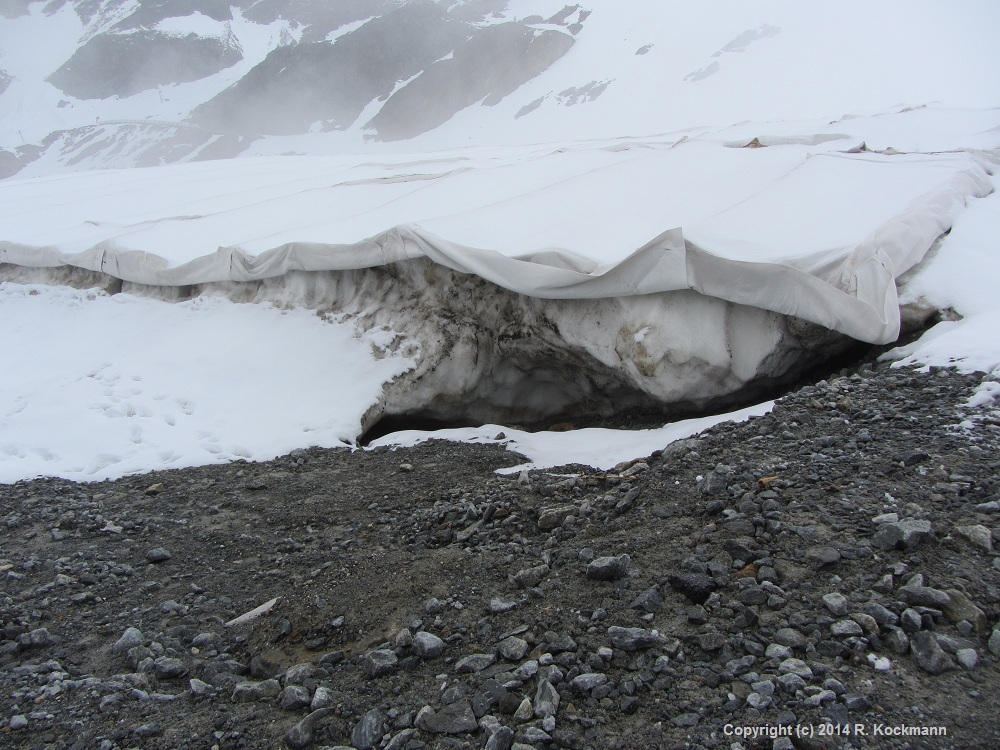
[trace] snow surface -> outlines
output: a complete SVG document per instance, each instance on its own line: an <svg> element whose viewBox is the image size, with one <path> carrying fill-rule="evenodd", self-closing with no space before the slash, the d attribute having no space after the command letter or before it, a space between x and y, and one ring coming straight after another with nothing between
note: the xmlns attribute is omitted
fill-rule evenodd
<svg viewBox="0 0 1000 750"><path fill-rule="evenodd" d="M724 421L742 422L751 417L764 415L773 408L773 400L722 415L682 420L654 429L629 431L598 428L589 428L559 432L548 431L531 433L498 425L431 431L400 431L374 441L369 446L373 448L389 446L402 447L414 446L429 440L440 439L462 442L505 444L508 449L530 458L526 463L500 470L498 473L515 473L525 470L541 469L574 464L587 465L606 470L638 457L644 457L674 442L690 437Z"/></svg>
<svg viewBox="0 0 1000 750"><path fill-rule="evenodd" d="M266 460L304 446L340 446L352 443L359 433L362 415L377 398L383 384L410 368L413 361L384 351L376 340L357 337L349 323L323 320L306 310L279 310L264 304L235 304L220 298L204 297L181 303L169 303L132 295L0 282L0 342L5 356L0 383L0 483L41 475L52 475L87 481L119 477L130 473L243 459Z"/></svg>
<svg viewBox="0 0 1000 750"><path fill-rule="evenodd" d="M1000 155L999 4L988 0L953 3L847 0L833 3L629 0L596 5L566 56L493 107L472 105L435 130L404 143L369 143L362 127L382 104L374 100L355 125L342 132L263 138L240 160L73 174L98 162L42 158L0 185L0 260L28 265L72 264L154 284L272 276L290 268L353 268L436 252L434 260L540 294L587 284L567 297L649 293L665 278L718 297L804 317L873 341L891 339L896 321L896 279L902 278L899 301L951 309L957 315L891 356L906 365L948 365L992 373L973 401L981 404L1000 394L1000 200L995 173ZM301 446L351 444L386 385L415 365L392 347L392 331L358 335L349 320L322 319L313 312L205 297L174 304L136 295L0 282L0 482L43 474L93 480L157 468L272 457ZM0 20L0 68L13 79L0 98L0 148L41 142L50 132L114 120L181 120L303 29L288 20L261 27L236 14L229 27L245 53L242 62L205 79L108 101L75 101L44 81L97 29L85 29L68 3L47 16L37 1L23 17ZM499 431L537 467L581 463L607 468L705 428L717 417L636 433L596 430L531 435L496 426L432 435L465 440L493 440ZM497 20L557 13L564 0L517 0ZM164 22L171 33L223 34L222 26L198 16ZM409 444L429 437L407 433L381 439L380 444ZM643 325L632 338L637 345L655 338ZM396 230L399 244L367 242ZM855 299L865 313L843 312ZM732 417L767 411L765 404Z"/></svg>

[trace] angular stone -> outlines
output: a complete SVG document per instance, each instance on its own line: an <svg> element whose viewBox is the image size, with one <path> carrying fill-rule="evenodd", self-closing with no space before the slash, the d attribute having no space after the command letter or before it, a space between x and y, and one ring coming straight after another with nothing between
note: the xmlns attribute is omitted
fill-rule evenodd
<svg viewBox="0 0 1000 750"><path fill-rule="evenodd" d="M567 517L575 512L575 507L571 505L545 506L540 511L538 521L538 526L541 531L550 531L561 526Z"/></svg>
<svg viewBox="0 0 1000 750"><path fill-rule="evenodd" d="M996 628L992 633L988 642L988 647L991 654L996 657L1000 657L1000 628Z"/></svg>
<svg viewBox="0 0 1000 750"><path fill-rule="evenodd" d="M918 631L911 636L910 641L911 652L918 666L925 671L934 675L940 674L952 668L953 662L940 646L930 631Z"/></svg>
<svg viewBox="0 0 1000 750"><path fill-rule="evenodd" d="M372 750L379 744L386 729L385 717L376 707L367 712L353 728L351 732L351 744L358 750Z"/></svg>
<svg viewBox="0 0 1000 750"><path fill-rule="evenodd" d="M549 566L541 565L519 571L513 575L512 579L514 584L521 588L534 588L538 586L550 572Z"/></svg>
<svg viewBox="0 0 1000 750"><path fill-rule="evenodd" d="M791 658L781 662L779 666L779 672L781 675L794 674L805 680L810 680L813 676L812 670L807 663L799 659Z"/></svg>
<svg viewBox="0 0 1000 750"><path fill-rule="evenodd" d="M679 573L668 576L668 582L671 587L682 594L695 604L704 604L717 587L715 580L710 575L693 573Z"/></svg>
<svg viewBox="0 0 1000 750"><path fill-rule="evenodd" d="M836 617L842 617L846 615L848 610L848 604L847 599L841 594L836 592L832 592L822 596L822 601L829 611Z"/></svg>
<svg viewBox="0 0 1000 750"><path fill-rule="evenodd" d="M281 692L278 697L278 706L281 710L288 711L295 711L311 705L311 696L309 690L300 685L287 685Z"/></svg>
<svg viewBox="0 0 1000 750"><path fill-rule="evenodd" d="M881 549L886 550L901 549L905 550L912 549L920 544L933 538L933 527L929 521L920 519L908 519L897 522L883 524L876 533L872 542Z"/></svg>
<svg viewBox="0 0 1000 750"><path fill-rule="evenodd" d="M908 585L901 588L897 591L897 596L904 602L910 605L924 606L943 609L949 605L951 601L950 596L944 591L930 587L919 585Z"/></svg>
<svg viewBox="0 0 1000 750"><path fill-rule="evenodd" d="M573 678L570 684L573 689L578 692L588 692L593 689L608 682L608 675L601 673L585 673Z"/></svg>
<svg viewBox="0 0 1000 750"><path fill-rule="evenodd" d="M325 708L314 711L309 714L285 734L284 741L291 750L302 750L312 744L315 736L316 724L334 713L332 708Z"/></svg>
<svg viewBox="0 0 1000 750"><path fill-rule="evenodd" d="M438 712L421 710L417 718L417 727L436 734L460 734L474 732L478 729L478 723L471 705L469 701L463 700L447 705Z"/></svg>
<svg viewBox="0 0 1000 750"><path fill-rule="evenodd" d="M951 601L943 607L944 614L949 621L956 624L964 620L973 624L977 634L982 635L986 632L988 624L985 612L969 599L967 595L956 589L947 589L946 593Z"/></svg>
<svg viewBox="0 0 1000 750"><path fill-rule="evenodd" d="M472 654L458 660L455 665L455 671L460 674L467 673L479 672L495 663L496 657L492 654Z"/></svg>
<svg viewBox="0 0 1000 750"><path fill-rule="evenodd" d="M540 679L536 691L534 702L534 714L536 718L543 718L547 716L556 716L560 702L560 695L553 686L547 679Z"/></svg>
<svg viewBox="0 0 1000 750"><path fill-rule="evenodd" d="M586 571L587 578L600 581L614 581L623 578L627 575L630 559L629 555L626 554L615 557L601 557L595 559L588 564Z"/></svg>
<svg viewBox="0 0 1000 750"><path fill-rule="evenodd" d="M978 524L974 525L964 525L956 528L956 533L971 544L987 552L993 552L993 543L991 530L983 525Z"/></svg>
<svg viewBox="0 0 1000 750"><path fill-rule="evenodd" d="M490 736L485 745L484 750L511 750L514 743L515 731L507 727L501 726Z"/></svg>
<svg viewBox="0 0 1000 750"><path fill-rule="evenodd" d="M979 659L978 654L974 648L964 648L958 650L955 655L956 659L962 667L968 670L974 670L978 665Z"/></svg>
<svg viewBox="0 0 1000 750"><path fill-rule="evenodd" d="M627 651L634 651L649 648L662 642L662 637L657 633L639 628L626 628L613 626L608 628L607 633L614 647Z"/></svg>
<svg viewBox="0 0 1000 750"><path fill-rule="evenodd" d="M802 633L792 628L780 628L773 634L773 641L778 644L794 649L803 649L808 645L809 641Z"/></svg>
<svg viewBox="0 0 1000 750"><path fill-rule="evenodd" d="M498 651L500 656L508 661L517 662L523 659L530 648L528 643L524 640L515 636L511 636L501 641L498 647Z"/></svg>
<svg viewBox="0 0 1000 750"><path fill-rule="evenodd" d="M649 613L655 613L659 611L662 605L662 601L659 592L656 587L651 587L640 594L630 603L630 608L640 610Z"/></svg>
<svg viewBox="0 0 1000 750"><path fill-rule="evenodd" d="M893 612L884 606L873 602L864 607L863 612L873 618L880 627L894 626L899 623L899 617Z"/></svg>
<svg viewBox="0 0 1000 750"><path fill-rule="evenodd" d="M413 635L412 642L412 646L416 655L423 659L428 660L437 658L443 653L445 646L444 640L435 635L424 631L420 631Z"/></svg>
<svg viewBox="0 0 1000 750"><path fill-rule="evenodd" d="M179 659L168 657L158 657L154 663L155 673L158 679L172 679L185 676L189 671L187 665Z"/></svg>
<svg viewBox="0 0 1000 750"><path fill-rule="evenodd" d="M840 620L835 622L830 626L831 634L837 637L846 637L859 636L863 635L863 629L858 623L850 619L845 620Z"/></svg>
<svg viewBox="0 0 1000 750"><path fill-rule="evenodd" d="M117 654L127 654L129 650L137 646L141 646L145 640L142 632L136 628L132 627L127 627L123 634L112 647L112 653Z"/></svg>
<svg viewBox="0 0 1000 750"><path fill-rule="evenodd" d="M386 650L375 650L365 654L361 659L361 664L364 670L369 677L380 677L390 674L395 671L398 665L398 660L394 652Z"/></svg>

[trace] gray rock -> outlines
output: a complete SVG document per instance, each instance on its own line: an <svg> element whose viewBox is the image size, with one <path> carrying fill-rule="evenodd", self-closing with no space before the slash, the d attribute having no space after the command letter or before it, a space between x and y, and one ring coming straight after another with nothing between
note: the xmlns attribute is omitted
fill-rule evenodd
<svg viewBox="0 0 1000 750"><path fill-rule="evenodd" d="M910 633L919 631L922 627L922 618L919 612L912 608L907 608L902 613L900 617L900 624L903 630Z"/></svg>
<svg viewBox="0 0 1000 750"><path fill-rule="evenodd" d="M988 625L986 613L962 592L956 589L949 589L945 592L949 598L949 603L943 607L944 614L949 621L956 624L965 621L971 622L977 633L982 635L986 633Z"/></svg>
<svg viewBox="0 0 1000 750"><path fill-rule="evenodd" d="M514 743L515 733L511 728L501 726L489 737L483 750L511 750Z"/></svg>
<svg viewBox="0 0 1000 750"><path fill-rule="evenodd" d="M415 653L422 659L428 660L437 658L443 653L445 646L444 641L437 636L425 631L420 631L413 635L412 644Z"/></svg>
<svg viewBox="0 0 1000 750"><path fill-rule="evenodd" d="M296 711L300 709L311 705L311 696L308 690L304 687L300 685L287 685L281 692L278 697L278 707L284 711Z"/></svg>
<svg viewBox="0 0 1000 750"><path fill-rule="evenodd" d="M248 702L273 699L278 696L281 691L281 686L277 680L272 679L259 682L249 682L251 681L237 683L234 687L231 699L233 703Z"/></svg>
<svg viewBox="0 0 1000 750"><path fill-rule="evenodd" d="M691 712L679 714L670 720L673 725L680 728L688 728L696 726L700 721L700 716L696 713Z"/></svg>
<svg viewBox="0 0 1000 750"><path fill-rule="evenodd" d="M323 708L310 713L285 734L284 741L291 750L303 750L314 742L316 726L323 720L334 713L332 708Z"/></svg>
<svg viewBox="0 0 1000 750"><path fill-rule="evenodd" d="M418 730L414 728L407 728L394 735L383 750L403 750L413 737L417 734Z"/></svg>
<svg viewBox="0 0 1000 750"><path fill-rule="evenodd" d="M772 698L766 695L754 692L751 692L747 697L746 701L747 705L758 710L766 709L772 702Z"/></svg>
<svg viewBox="0 0 1000 750"><path fill-rule="evenodd" d="M216 687L197 678L193 678L189 680L189 688L192 696L198 698L208 697L214 695L216 692Z"/></svg>
<svg viewBox="0 0 1000 750"><path fill-rule="evenodd" d="M1000 628L996 628L992 632L988 642L988 647L991 654L996 657L1000 657Z"/></svg>
<svg viewBox="0 0 1000 750"><path fill-rule="evenodd" d="M929 521L920 519L907 519L896 522L882 524L873 538L873 542L876 547L885 550L901 549L905 550L912 549L924 542L933 539L933 527Z"/></svg>
<svg viewBox="0 0 1000 750"><path fill-rule="evenodd" d="M652 587L639 594L629 605L631 609L635 609L650 613L655 613L659 611L662 605L662 601L659 592L656 587Z"/></svg>
<svg viewBox="0 0 1000 750"><path fill-rule="evenodd" d="M801 633L797 629L787 627L778 629L772 637L775 643L794 649L803 649L809 644L809 640Z"/></svg>
<svg viewBox="0 0 1000 750"><path fill-rule="evenodd" d="M679 573L668 576L668 582L671 587L682 594L695 604L704 604L717 587L715 580L709 575L697 573Z"/></svg>
<svg viewBox="0 0 1000 750"><path fill-rule="evenodd" d="M574 513L575 507L571 505L560 505L544 507L539 511L538 526L541 531L550 531L561 526L567 517Z"/></svg>
<svg viewBox="0 0 1000 750"><path fill-rule="evenodd" d="M779 666L779 672L781 675L792 674L796 675L805 680L813 679L813 672L807 663L799 659L794 658L790 658L782 661Z"/></svg>
<svg viewBox="0 0 1000 750"><path fill-rule="evenodd" d="M586 673L577 676L571 680L570 684L573 689L578 692L588 692L593 689L608 682L608 678L606 674L600 673Z"/></svg>
<svg viewBox="0 0 1000 750"><path fill-rule="evenodd" d="M993 552L993 543L991 530L987 527L980 524L968 525L958 526L955 531L958 536L964 539L974 546L979 548L987 552Z"/></svg>
<svg viewBox="0 0 1000 750"><path fill-rule="evenodd" d="M523 730L525 742L532 745L537 745L549 742L552 736L541 728L532 726L528 726Z"/></svg>
<svg viewBox="0 0 1000 750"><path fill-rule="evenodd" d="M834 547L826 545L818 545L809 548L806 552L806 558L810 561L817 567L823 567L836 564L842 559L842 555L840 551Z"/></svg>
<svg viewBox="0 0 1000 750"><path fill-rule="evenodd" d="M884 606L874 602L866 605L863 609L863 613L872 617L880 627L894 626L899 623L899 617L893 612Z"/></svg>
<svg viewBox="0 0 1000 750"><path fill-rule="evenodd" d="M917 631L910 639L911 652L918 666L925 671L934 675L940 674L952 668L953 664L951 659L940 646L932 634L927 631Z"/></svg>
<svg viewBox="0 0 1000 750"><path fill-rule="evenodd" d="M773 643L768 645L765 651L765 656L770 659L774 658L779 659L784 659L792 657L794 654L793 650L787 646L781 644Z"/></svg>
<svg viewBox="0 0 1000 750"><path fill-rule="evenodd" d="M822 601L829 611L836 617L842 617L846 615L848 610L848 604L847 599L841 594L836 592L832 592L822 596Z"/></svg>
<svg viewBox="0 0 1000 750"><path fill-rule="evenodd" d="M332 707L336 702L336 695L331 688L322 685L317 687L312 697L310 704L310 710L316 710L323 708Z"/></svg>
<svg viewBox="0 0 1000 750"><path fill-rule="evenodd" d="M777 685L783 692L793 693L804 688L807 683L802 677L794 673L783 674L776 678Z"/></svg>
<svg viewBox="0 0 1000 750"><path fill-rule="evenodd" d="M547 648L550 653L555 654L566 652L576 652L578 645L575 640L567 634L563 634L558 636L547 644Z"/></svg>
<svg viewBox="0 0 1000 750"><path fill-rule="evenodd" d="M367 712L353 728L351 732L351 743L358 750L372 750L379 744L386 729L385 718L376 707Z"/></svg>
<svg viewBox="0 0 1000 750"><path fill-rule="evenodd" d="M496 657L492 654L472 654L458 660L455 665L455 671L460 674L467 673L479 672L495 663Z"/></svg>
<svg viewBox="0 0 1000 750"><path fill-rule="evenodd" d="M909 584L897 590L897 596L904 602L910 605L924 606L942 609L948 606L951 602L950 596L944 591L935 588L919 585L909 585Z"/></svg>
<svg viewBox="0 0 1000 750"><path fill-rule="evenodd" d="M185 676L189 671L187 665L179 659L170 657L159 657L154 662L155 673L158 679L170 679L179 678Z"/></svg>
<svg viewBox="0 0 1000 750"><path fill-rule="evenodd" d="M164 548L160 547L152 549L147 552L145 557L147 561L154 564L158 564L166 561L172 559L172 554Z"/></svg>
<svg viewBox="0 0 1000 750"><path fill-rule="evenodd" d="M511 636L501 641L498 647L498 651L501 657L509 661L517 662L523 659L529 650L529 644L522 639L515 636Z"/></svg>
<svg viewBox="0 0 1000 750"><path fill-rule="evenodd" d="M518 602L506 600L499 598L492 598L489 603L489 610L491 615L502 614L512 610L518 606Z"/></svg>
<svg viewBox="0 0 1000 750"><path fill-rule="evenodd" d="M605 581L614 581L623 578L627 575L630 562L630 556L625 554L615 557L600 557L595 559L588 564L586 570L586 577L592 580Z"/></svg>
<svg viewBox="0 0 1000 750"><path fill-rule="evenodd" d="M397 648L409 648L413 643L413 635L409 629L410 628L402 628L397 633L394 639L394 643Z"/></svg>
<svg viewBox="0 0 1000 750"><path fill-rule="evenodd" d="M846 637L859 636L863 635L863 627L853 620L848 619L834 622L830 625L831 634L837 637Z"/></svg>
<svg viewBox="0 0 1000 750"><path fill-rule="evenodd" d="M968 670L973 670L978 666L979 660L977 651L973 648L962 648L957 651L955 655L956 659L961 666Z"/></svg>
<svg viewBox="0 0 1000 750"><path fill-rule="evenodd" d="M538 586L550 572L549 566L542 565L521 570L514 574L512 578L513 583L521 588L534 588Z"/></svg>
<svg viewBox="0 0 1000 750"><path fill-rule="evenodd" d="M461 734L477 731L478 723L471 705L468 701L463 700L448 705L436 712L422 709L417 716L416 723L417 727L426 731L439 734Z"/></svg>
<svg viewBox="0 0 1000 750"><path fill-rule="evenodd" d="M532 719L533 715L533 708L531 698L525 697L520 703L512 716L517 722L522 723L526 722Z"/></svg>
<svg viewBox="0 0 1000 750"><path fill-rule="evenodd" d="M613 626L608 628L607 633L614 647L627 651L634 651L649 648L662 643L662 637L656 632L638 628L628 628Z"/></svg>
<svg viewBox="0 0 1000 750"><path fill-rule="evenodd" d="M132 648L143 645L145 639L141 631L133 627L129 627L112 647L112 653L117 654L126 654Z"/></svg>
<svg viewBox="0 0 1000 750"><path fill-rule="evenodd" d="M397 668L398 664L398 660L394 652L386 650L375 650L365 654L361 659L361 663L364 670L369 677L380 677L393 673Z"/></svg>
<svg viewBox="0 0 1000 750"><path fill-rule="evenodd" d="M536 690L534 702L534 714L536 718L543 718L547 716L556 716L560 702L560 694L556 690L548 679L540 679Z"/></svg>
<svg viewBox="0 0 1000 750"><path fill-rule="evenodd" d="M26 729L29 723L28 718L22 714L17 714L12 716L8 723L9 729L16 731Z"/></svg>

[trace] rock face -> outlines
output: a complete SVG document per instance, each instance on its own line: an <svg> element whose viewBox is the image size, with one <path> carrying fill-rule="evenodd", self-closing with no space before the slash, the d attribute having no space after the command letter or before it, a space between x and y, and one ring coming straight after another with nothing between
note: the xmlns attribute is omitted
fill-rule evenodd
<svg viewBox="0 0 1000 750"><path fill-rule="evenodd" d="M239 62L243 58L238 44L231 38L200 37L194 34L176 36L149 29L130 29L115 33L106 33L93 37L76 51L70 59L49 77L49 81L68 95L83 99L102 99L112 97L126 97L158 86L197 80L218 72Z"/></svg>
<svg viewBox="0 0 1000 750"><path fill-rule="evenodd" d="M194 120L205 127L226 132L282 134L306 131L312 123L321 122L324 129L343 129L353 124L370 101L386 102L367 124L381 140L407 139L437 127L463 109L480 101L487 106L494 104L546 69L573 45L573 36L556 30L539 31L523 23L513 22L478 27L452 15L445 5L421 0L394 7L331 42L325 39L279 47L237 83L195 111ZM397 83L414 80L397 90Z"/></svg>
<svg viewBox="0 0 1000 750"><path fill-rule="evenodd" d="M433 62L417 79L391 96L368 125L376 131L380 140L399 140L411 138L441 125L461 110L481 100L485 106L494 105L523 84L540 74L569 50L573 43L572 36L556 31L539 31L518 23L503 23L475 30L471 36L456 46L451 57Z"/></svg>

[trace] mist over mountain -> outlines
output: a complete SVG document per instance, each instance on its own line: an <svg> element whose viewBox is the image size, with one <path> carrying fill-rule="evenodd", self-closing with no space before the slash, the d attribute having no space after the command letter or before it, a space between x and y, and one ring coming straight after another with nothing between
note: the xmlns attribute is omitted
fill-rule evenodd
<svg viewBox="0 0 1000 750"><path fill-rule="evenodd" d="M525 144L667 133L744 121L865 115L924 105L991 106L1000 57L987 34L1000 20L991 3L969 2L960 9L889 3L765 3L628 1L579 4L563 0L93 0L1 0L0 5L0 176L50 174L68 169L119 168L238 156L295 153L353 153L373 147L420 151L468 146Z"/></svg>
<svg viewBox="0 0 1000 750"><path fill-rule="evenodd" d="M61 167L106 166L123 167L237 155L262 136L362 130L366 141L410 139L437 127L477 103L490 108L547 69L571 48L589 13L578 6L544 3L555 11L546 15L513 13L505 0L438 2L434 0L353 0L331 3L308 0L141 0L56 0L41 2L4 1L0 6L0 33L12 42L0 56L0 179L45 156ZM31 66L17 53L28 37L33 38ZM4 67L4 61L17 57L13 74Z"/></svg>

